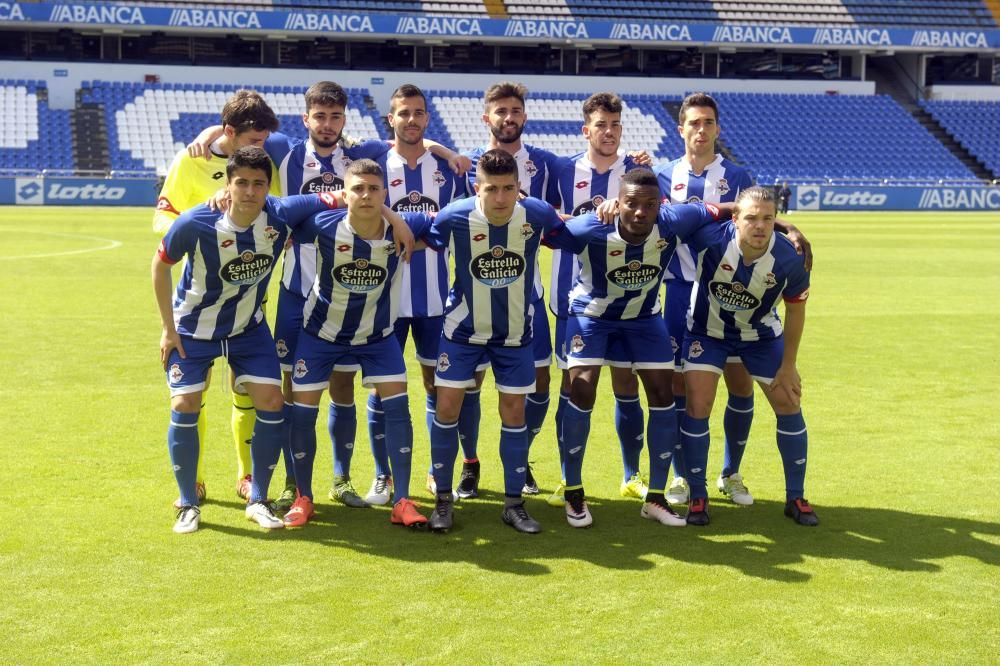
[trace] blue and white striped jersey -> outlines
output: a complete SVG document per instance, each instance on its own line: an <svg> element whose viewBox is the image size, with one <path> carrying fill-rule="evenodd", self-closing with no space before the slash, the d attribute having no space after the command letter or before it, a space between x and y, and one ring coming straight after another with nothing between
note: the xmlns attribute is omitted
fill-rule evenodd
<svg viewBox="0 0 1000 666"><path fill-rule="evenodd" d="M556 185L561 201L561 211L566 214L577 216L594 211L604 201L618 196L620 181L624 174L637 166L631 157L621 155L606 173L598 173L584 152L567 160L562 160L556 177ZM558 316L567 317L569 309L569 293L576 281L579 270L579 263L575 256L558 249L553 251L549 290L549 309Z"/></svg>
<svg viewBox="0 0 1000 666"><path fill-rule="evenodd" d="M435 214L455 199L469 196L469 187L467 179L454 173L445 160L427 151L418 159L416 168L411 169L404 158L391 149L380 162L385 174L387 193L386 204L397 213L414 212ZM448 291L448 251L429 249L414 252L409 264L404 262L399 268L402 298L399 310L399 317L431 317L443 315Z"/></svg>
<svg viewBox="0 0 1000 666"><path fill-rule="evenodd" d="M310 140L303 141L277 132L271 134L263 146L277 167L282 195L334 192L343 190L345 169L355 160L364 158L377 159L385 155L391 144L379 140L366 141L349 149L338 145L330 157L322 157L317 154ZM283 262L282 285L287 289L304 297L308 294L315 276L316 256L314 247L303 247L293 240L293 245L286 251Z"/></svg>
<svg viewBox="0 0 1000 666"><path fill-rule="evenodd" d="M438 248L449 247L454 259L455 274L445 311L444 336L456 342L485 345L521 346L531 342L532 291L537 271L536 260L540 242L545 234L560 230L563 225L556 211L546 202L530 197L516 204L509 223L499 226L490 224L480 207L478 196L453 202L439 213L424 239L428 244Z"/></svg>
<svg viewBox="0 0 1000 666"><path fill-rule="evenodd" d="M260 306L266 292L273 265L287 238L289 229L319 211L337 207L337 201L331 194L279 198L268 196L261 214L245 229L236 226L228 216L203 204L181 214L161 242L159 256L164 262L172 264L186 256L187 260L177 287L173 306L175 327L180 334L202 340L218 340L236 335L259 324L264 319Z"/></svg>
<svg viewBox="0 0 1000 666"><path fill-rule="evenodd" d="M622 320L654 315L661 311L658 286L679 237L695 239L706 245L721 239L718 221L718 211L713 206L695 205L661 205L656 224L642 243L634 244L625 241L620 234L620 219L613 224L604 224L591 212L567 222L560 243L568 251L579 255L580 270L577 280L569 294L569 313L607 320Z"/></svg>
<svg viewBox="0 0 1000 666"><path fill-rule="evenodd" d="M366 240L357 235L347 219L347 210L322 212L306 220L294 233L303 243L314 243L318 249L317 276L304 307L304 330L323 339L340 344L359 345L371 343L392 335L400 304L401 284L398 273L400 261L395 252L392 227L383 221L383 236L375 240ZM403 215L417 237L422 236L430 225L430 218L424 215L408 213Z"/></svg>
<svg viewBox="0 0 1000 666"><path fill-rule="evenodd" d="M715 160L704 169L700 176L693 173L689 162L682 157L660 166L656 170L664 202L681 203L729 203L734 201L739 192L753 185L753 178L746 169L724 158L721 154L717 154ZM686 282L693 282L695 273L695 257L693 252L683 244L679 244L666 273L666 280L679 279Z"/></svg>
<svg viewBox="0 0 1000 666"><path fill-rule="evenodd" d="M803 257L797 255L792 243L778 233L773 234L768 248L764 255L749 265L745 265L734 223L722 226L722 240L705 245L700 239L692 239L691 246L699 255L695 282L688 314L688 330L696 334L734 341L750 341L774 339L780 336L783 329L776 309L777 299L782 298L788 302L803 302L809 297L809 274L805 271Z"/></svg>

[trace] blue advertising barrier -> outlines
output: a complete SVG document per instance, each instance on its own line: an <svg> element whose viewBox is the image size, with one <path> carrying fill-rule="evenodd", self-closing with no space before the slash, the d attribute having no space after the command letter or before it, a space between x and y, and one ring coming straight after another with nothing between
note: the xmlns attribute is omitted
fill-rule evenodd
<svg viewBox="0 0 1000 666"><path fill-rule="evenodd" d="M792 197L789 209L811 211L878 210L1000 210L1000 186L934 186L920 187L908 186L886 187L805 185L792 187Z"/></svg>
<svg viewBox="0 0 1000 666"><path fill-rule="evenodd" d="M447 38L499 38L515 40L563 42L567 40L701 44L796 45L845 48L884 47L929 50L986 50L1000 48L1000 29L907 29L861 26L839 27L802 27L720 23L629 21L495 19L418 15L398 15L336 11L280 11L233 8L164 7L130 3L44 2L17 2L0 0L0 24L39 24L51 27L88 26L194 31L231 32L270 34L297 33L387 36L400 35Z"/></svg>
<svg viewBox="0 0 1000 666"><path fill-rule="evenodd" d="M0 205L89 205L156 206L156 179L109 179L37 176L33 177L0 178Z"/></svg>

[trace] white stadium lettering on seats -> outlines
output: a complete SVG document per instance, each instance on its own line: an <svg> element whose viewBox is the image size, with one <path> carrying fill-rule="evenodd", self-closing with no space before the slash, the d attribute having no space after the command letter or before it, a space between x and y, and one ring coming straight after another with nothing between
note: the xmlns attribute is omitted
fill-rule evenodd
<svg viewBox="0 0 1000 666"><path fill-rule="evenodd" d="M215 28L230 28L257 29L262 28L257 13L258 12L241 10L186 9L175 9L171 13L168 25L182 27Z"/></svg>
<svg viewBox="0 0 1000 666"><path fill-rule="evenodd" d="M688 26L681 24L615 23L611 29L610 38L621 40L648 41L692 41Z"/></svg>
<svg viewBox="0 0 1000 666"><path fill-rule="evenodd" d="M396 29L396 34L453 35L482 35L483 31L478 19L456 18L419 17L408 16L399 19Z"/></svg>
<svg viewBox="0 0 1000 666"><path fill-rule="evenodd" d="M375 32L369 16L349 14L291 12L286 20L285 30L335 32Z"/></svg>
<svg viewBox="0 0 1000 666"><path fill-rule="evenodd" d="M775 43L793 43L791 31L787 28L768 26L721 25L714 30L713 42Z"/></svg>
<svg viewBox="0 0 1000 666"><path fill-rule="evenodd" d="M508 22L504 35L511 37L543 37L568 39L577 38L588 38L589 36L585 23L575 21L513 20Z"/></svg>
<svg viewBox="0 0 1000 666"><path fill-rule="evenodd" d="M814 33L813 44L850 45L887 46L892 45L888 30L880 29L845 28L820 28Z"/></svg>
<svg viewBox="0 0 1000 666"><path fill-rule="evenodd" d="M124 198L127 189L120 187L109 187L103 184L96 185L88 184L81 186L68 186L52 183L49 187L47 194L48 200L66 201L83 200L106 201L115 201Z"/></svg>
<svg viewBox="0 0 1000 666"><path fill-rule="evenodd" d="M9 2L0 2L0 20L11 21L17 20L20 21L26 20L21 9L17 4Z"/></svg>
<svg viewBox="0 0 1000 666"><path fill-rule="evenodd" d="M981 31L937 30L916 30L910 45L924 47L957 48L989 48L985 33Z"/></svg>
<svg viewBox="0 0 1000 666"><path fill-rule="evenodd" d="M109 5L54 5L50 17L50 22L75 23L122 24L128 25L146 24L141 8L121 5Z"/></svg>

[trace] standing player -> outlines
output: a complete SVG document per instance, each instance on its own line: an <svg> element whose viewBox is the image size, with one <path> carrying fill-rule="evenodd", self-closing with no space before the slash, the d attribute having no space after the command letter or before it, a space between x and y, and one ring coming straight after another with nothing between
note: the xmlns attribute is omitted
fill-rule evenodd
<svg viewBox="0 0 1000 666"><path fill-rule="evenodd" d="M226 186L232 202L228 213L219 213L202 204L184 213L172 224L152 262L153 286L163 328L160 345L161 358L171 392L171 423L167 433L171 459L180 494L180 506L174 532L185 533L196 531L201 520L196 475L201 440L196 426L211 365L219 355L227 356L235 374L234 388L245 390L257 412L251 447L252 481L246 516L266 528L283 527L266 502L268 486L283 441L287 436L281 410L280 375L271 337L261 309L273 264L286 239L289 225L336 203L332 198L300 197L286 202L268 196L272 165L264 151L255 145L237 149L226 165ZM186 256L187 260L174 299L171 303L171 266Z"/></svg>
<svg viewBox="0 0 1000 666"><path fill-rule="evenodd" d="M406 84L393 91L387 121L394 133L394 147L379 161L385 175L387 197L386 202L393 211L435 214L452 201L468 195L468 182L449 167L446 160L431 153L424 146L424 136L429 120L425 96L417 86ZM426 421L429 432L434 415L436 404L434 374L448 288L448 251L426 248L415 251L410 262L399 266L402 295L395 331L400 347L404 349L408 333L412 331L417 360L420 365L426 397ZM378 395L373 391L368 400L368 424L376 475L365 501L370 504L385 505L392 497L392 484L385 444L385 416ZM474 442L478 435L478 411L469 399L469 405L463 404L459 420L460 440Z"/></svg>
<svg viewBox="0 0 1000 666"><path fill-rule="evenodd" d="M313 463L316 451L315 427L319 401L337 362L345 357L356 360L362 368L364 385L376 389L384 417L385 448L387 452L386 475L393 477L396 500L390 518L392 523L418 528L428 521L408 498L412 451L412 428L406 390L406 367L394 329L401 293L397 258L394 253L393 233L382 216L385 193L382 170L373 160L352 161L345 174L346 213L316 215L295 232L318 249L316 276L304 309L304 331L300 334L294 357L292 445L298 496L283 522L290 527L303 527L314 514L312 484ZM417 216L423 230L429 225L429 217Z"/></svg>
<svg viewBox="0 0 1000 666"><path fill-rule="evenodd" d="M592 95L584 102L582 131L588 146L585 152L571 159L559 159L555 182L562 212L569 217L594 211L603 201L617 198L622 177L637 165L632 157L619 154L623 128L621 117L623 105L621 99L613 93L603 92ZM644 498L648 489L639 472L639 460L643 446L643 413L638 393L638 382L629 364L625 363L621 354L611 355L609 363L616 406L615 423L622 454L623 472L620 494L624 497ZM557 249L553 251L548 305L556 317L555 345L556 361L562 371L562 383L556 415L557 433L561 433L561 418L569 397L569 374L566 363L565 333L569 308L569 293L579 273L579 262L573 253ZM563 506L566 487L564 479L548 501L552 506ZM564 458L562 443L557 438L561 462Z"/></svg>
<svg viewBox="0 0 1000 666"><path fill-rule="evenodd" d="M629 171L623 178L617 198L618 217L613 225L603 225L593 213L568 222L564 234L572 251L580 256L580 272L569 297L569 317L565 328L570 394L561 423L566 473L565 510L570 526L585 527L592 523L582 483L582 466L601 366L618 360L636 369L646 391L649 408L650 483L641 512L642 517L675 527L686 524L668 505L664 496L671 458L675 449L677 428L672 393L673 358L669 348L665 321L660 315L659 285L679 234L718 239L719 210L713 206L661 206L657 177L648 168Z"/></svg>
<svg viewBox="0 0 1000 666"><path fill-rule="evenodd" d="M447 302L443 334L440 341L436 375L437 409L431 431L431 458L438 496L429 526L435 531L446 531L452 527L452 489L454 465L459 446L457 423L466 390L477 386L478 367L484 362L491 363L498 391L501 422L500 455L504 469L505 507L501 518L520 532L539 533L542 527L527 513L522 496L527 470L528 443L525 422L525 395L535 391L531 340L532 298L538 248L543 234L561 226L559 215L546 203L530 197L519 203L518 164L506 150L490 150L479 156L475 183L476 197L452 203L437 216L426 239L434 247L448 247L455 259L455 279Z"/></svg>
<svg viewBox="0 0 1000 666"><path fill-rule="evenodd" d="M211 162L195 158L182 149L174 158L159 196L153 222L154 232L165 235L181 212L203 203L212 197L219 189L225 174L225 164L219 160ZM238 90L227 102L222 110L222 123L219 133L206 149L211 154L226 158L245 146L261 146L271 132L277 129L278 121L274 113L258 93L248 90ZM254 427L253 403L250 396L234 387L231 423L238 464L236 493L245 499L249 496L251 463L250 442ZM199 499L203 500L206 494L201 457L198 457L197 488ZM205 407L202 403L199 411L198 430L199 440L204 443L206 430ZM277 183L271 178L271 194L278 194ZM179 508L182 503L179 499L174 506Z"/></svg>
<svg viewBox="0 0 1000 666"><path fill-rule="evenodd" d="M687 523L706 526L709 522L705 472L709 447L709 419L719 380L728 358L738 356L753 378L758 382L777 416L777 444L783 462L786 488L785 514L801 525L816 526L819 520L804 495L808 435L800 407L801 381L795 365L804 327L806 301L809 291L809 276L802 259L789 241L775 233L776 201L769 188L753 187L742 191L735 201L734 222L725 229L722 241L711 244L693 240L692 246L700 252L683 350L687 404L680 428L691 494ZM785 302L785 324L778 318L776 308L779 298Z"/></svg>
<svg viewBox="0 0 1000 666"><path fill-rule="evenodd" d="M558 170L559 158L551 152L523 143L521 138L527 119L525 111L526 87L519 83L504 81L491 86L485 91L483 120L490 133L489 143L468 153L473 165L470 180L475 183L475 167L484 152L498 149L508 153L515 159L521 191L527 196L545 200L554 205L558 204L554 183L554 173ZM536 268L532 307L534 315L531 325L535 371L535 390L526 396L525 416L529 434L529 445L540 430L548 410L552 345L548 319L544 304L544 292L539 274ZM480 470L477 453L463 440L465 458L461 480L457 492L460 497L477 497ZM523 490L524 494L537 494L539 490L529 465ZM467 392L465 399L474 401L477 411L482 374L478 374L476 389Z"/></svg>
<svg viewBox="0 0 1000 666"><path fill-rule="evenodd" d="M720 133L718 108L714 98L704 93L693 93L685 98L680 108L677 129L685 144L685 155L657 168L662 196L672 203L694 202L721 203L734 201L739 192L753 185L753 180L747 170L716 153L716 142ZM754 503L739 471L753 416L753 381L738 359L732 359L725 367L725 378L729 396L724 418L725 456L722 472L717 482L719 490L741 506ZM680 243L670 263L666 275L666 319L677 370L681 369L681 351L686 328L685 317L690 299L695 267L695 257L686 244ZM675 476L667 495L672 504L682 504L689 501L683 455L674 456ZM679 416L685 410L684 376L678 371L674 376L674 397Z"/></svg>

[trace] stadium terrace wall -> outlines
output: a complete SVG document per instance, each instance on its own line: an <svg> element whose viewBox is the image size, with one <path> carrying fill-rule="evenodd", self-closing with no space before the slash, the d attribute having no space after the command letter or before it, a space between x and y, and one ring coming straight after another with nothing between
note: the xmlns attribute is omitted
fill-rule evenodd
<svg viewBox="0 0 1000 666"><path fill-rule="evenodd" d="M0 205L89 205L142 206L151 208L156 205L157 194L156 179L122 178L104 178L34 177L0 178Z"/></svg>
<svg viewBox="0 0 1000 666"><path fill-rule="evenodd" d="M224 8L147 6L139 4L64 2L57 3L0 1L0 24L53 28L98 28L132 31L171 31L273 35L354 37L432 38L456 41L499 41L612 43L635 42L666 45L767 46L858 48L981 51L1000 48L1000 30L907 29L871 27L802 27L723 23L674 23L635 21L542 20L470 18L438 16L349 13L342 11L283 11Z"/></svg>
<svg viewBox="0 0 1000 666"><path fill-rule="evenodd" d="M1000 186L987 187L983 186L955 187L940 186L934 187L915 187L909 186L885 187L819 186L792 186L791 209L805 211L915 210L980 211L1000 211Z"/></svg>

